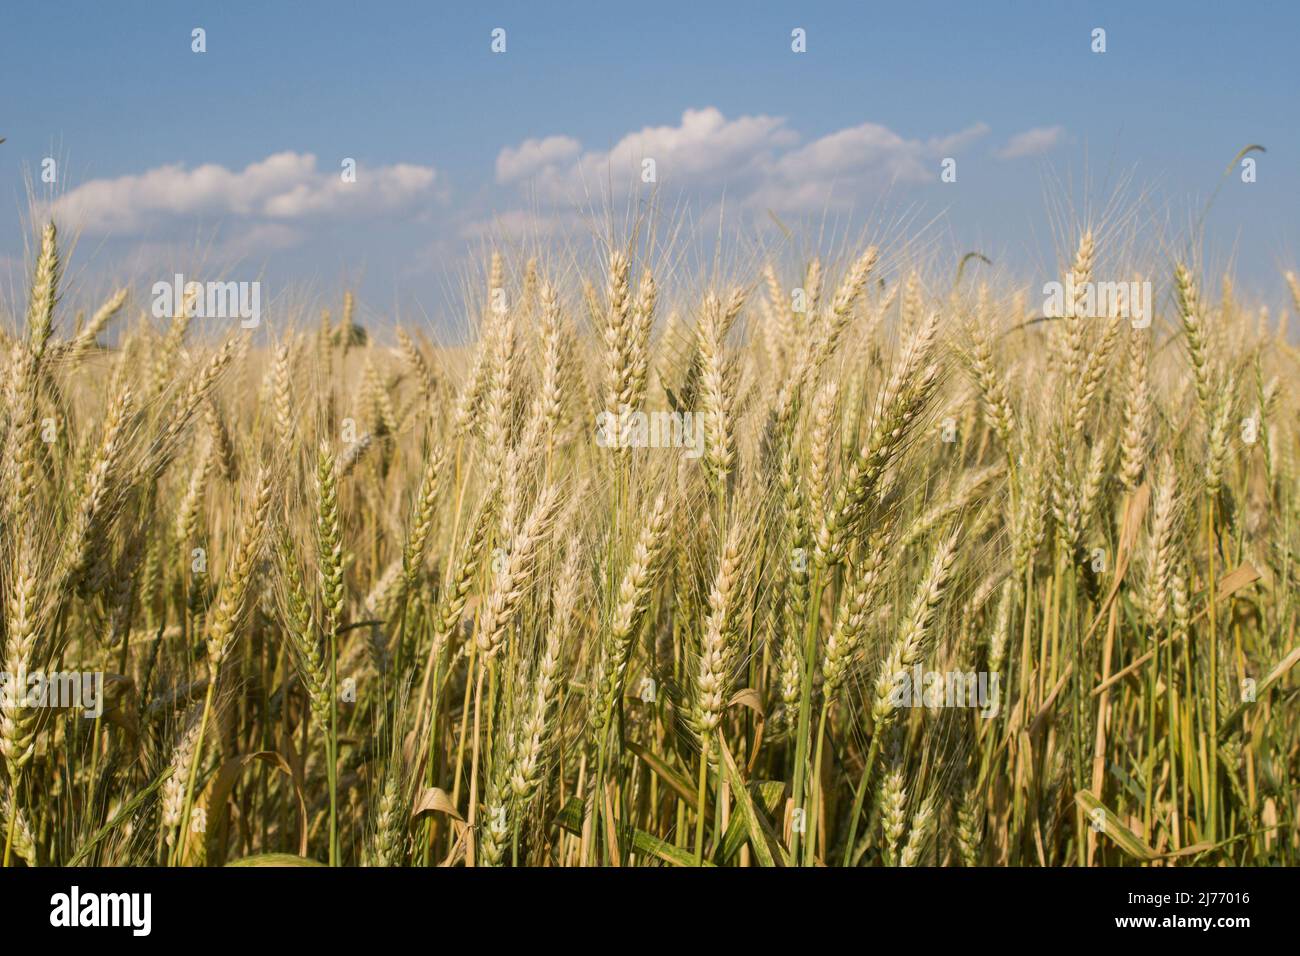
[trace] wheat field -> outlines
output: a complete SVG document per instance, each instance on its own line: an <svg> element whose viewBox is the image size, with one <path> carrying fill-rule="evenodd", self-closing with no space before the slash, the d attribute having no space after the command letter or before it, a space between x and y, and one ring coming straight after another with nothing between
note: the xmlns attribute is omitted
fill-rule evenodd
<svg viewBox="0 0 1300 956"><path fill-rule="evenodd" d="M186 301L161 323L125 290L102 304L65 296L59 234L47 225L38 244L27 297L5 316L0 540L4 674L101 674L97 715L5 694L0 715L0 818L4 865L669 866L984 866L1259 865L1300 863L1300 723L1293 552L1298 543L1296 351L1286 334L1291 303L1270 309L1188 262L1166 261L1149 323L1110 314L1042 316L1037 291L970 263L917 266L886 243L806 258L758 260L729 274L688 279L633 241L606 243L592 262L494 251L466 287L467 345L442 344L429 328L362 328L351 295L330 314L277 316L258 331L197 329ZM1135 270L1093 230L1078 229L1058 276L1072 293Z"/></svg>

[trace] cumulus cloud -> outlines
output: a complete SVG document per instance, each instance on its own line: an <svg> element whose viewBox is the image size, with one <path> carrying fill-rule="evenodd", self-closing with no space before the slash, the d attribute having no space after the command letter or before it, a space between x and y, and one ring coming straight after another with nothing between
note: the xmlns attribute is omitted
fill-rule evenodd
<svg viewBox="0 0 1300 956"><path fill-rule="evenodd" d="M317 218L386 214L437 198L437 172L431 167L403 164L375 167L358 166L355 182L344 182L338 170L318 169L315 155L282 151L236 171L217 164L206 164L189 169L179 164L161 166L136 175L89 181L54 201L51 212L57 221L90 234L126 236L164 228L175 220L187 217L248 220L264 226ZM287 232L262 228L262 234L283 239Z"/></svg>
<svg viewBox="0 0 1300 956"><path fill-rule="evenodd" d="M526 139L516 147L507 147L501 150L496 162L496 177L498 182L507 183L526 178L548 169L554 168L574 159L581 152L581 145L579 141L570 137L558 135L539 139Z"/></svg>
<svg viewBox="0 0 1300 956"><path fill-rule="evenodd" d="M797 142L797 134L785 127L785 120L757 114L728 120L717 108L686 110L677 125L649 126L625 135L608 150L579 151L581 146L569 137L556 136L530 141L502 150L497 159L498 180L526 181L540 199L556 203L578 199L607 185L614 196L625 195L634 183L640 182L643 160L650 159L655 162L655 180L676 189L698 190L746 180L772 162L774 151ZM504 178L503 170L516 174Z"/></svg>
<svg viewBox="0 0 1300 956"><path fill-rule="evenodd" d="M942 137L929 139L926 143L926 150L931 157L943 157L967 147L991 132L991 128L984 122L978 122L955 133Z"/></svg>
<svg viewBox="0 0 1300 956"><path fill-rule="evenodd" d="M830 199L845 199L864 189L885 187L897 183L919 183L935 181L938 175L937 162L946 155L986 134L989 128L982 123L945 137L924 141L906 138L879 124L866 123L832 133L781 157L768 181L751 198L752 203L786 210L813 207Z"/></svg>
<svg viewBox="0 0 1300 956"><path fill-rule="evenodd" d="M700 194L724 188L744 205L788 210L823 206L828 200L850 202L857 191L895 184L933 181L938 175L938 161L988 134L989 126L980 122L951 134L923 140L906 138L885 126L870 122L839 130L803 145L783 118L751 114L730 119L711 107L685 111L677 125L648 127L624 135L609 151L581 151L578 142L563 135L528 141L502 150L497 159L497 181L527 184L542 201L557 203L581 198L606 184L616 198L640 180L643 159L655 160L656 182L671 190Z"/></svg>
<svg viewBox="0 0 1300 956"><path fill-rule="evenodd" d="M499 150L492 173L495 189L469 194L461 206L450 206L440 172L424 164L358 165L355 183L344 182L333 160L320 164L314 154L279 152L239 169L216 164L159 166L137 174L87 181L46 208L65 229L133 241L136 248L160 258L204 235L208 254L231 258L289 250L333 233L363 248L399 219L429 227L430 242L448 244L506 236L539 240L591 228L582 210L591 203L621 202L639 190L661 189L671 202L687 201L709 216L724 196L729 208L761 216L766 210L798 214L868 205L889 188L937 182L942 158L956 156L991 132L983 122L928 137L910 137L877 122L864 122L806 140L782 117L754 114L729 117L714 107L685 110L675 123L647 126L618 135L607 149L595 149L563 133L524 139ZM997 155L1022 155L1051 146L1062 134L1060 126L1019 133ZM654 185L643 182L644 160L654 160Z"/></svg>
<svg viewBox="0 0 1300 956"><path fill-rule="evenodd" d="M998 158L1009 160L1043 153L1054 147L1064 136L1065 130L1062 125L1032 128L1014 135L1008 141L997 153Z"/></svg>

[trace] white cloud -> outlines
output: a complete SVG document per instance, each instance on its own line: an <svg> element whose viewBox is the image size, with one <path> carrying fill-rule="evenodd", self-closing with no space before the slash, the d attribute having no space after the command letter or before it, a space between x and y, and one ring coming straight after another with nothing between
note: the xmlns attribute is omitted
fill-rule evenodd
<svg viewBox="0 0 1300 956"><path fill-rule="evenodd" d="M496 162L496 177L498 182L505 183L526 178L574 159L581 152L581 145L579 141L570 137L557 135L539 139L526 139L515 148L507 147L501 150Z"/></svg>
<svg viewBox="0 0 1300 956"><path fill-rule="evenodd" d="M941 158L957 155L990 132L984 123L928 138L910 138L877 122L862 122L806 142L785 118L752 113L730 118L714 107L685 110L674 124L643 127L618 136L607 150L586 148L577 138L560 134L522 140L497 152L494 172L495 188L466 197L463 205L448 208L442 177L431 165L358 165L356 183L343 183L334 160L321 164L313 154L280 152L236 170L217 164L160 166L138 174L89 181L55 201L50 211L63 228L91 235L133 239L139 254L170 261L179 250L202 248L208 258L237 259L290 249L329 235L366 249L398 220L428 231L431 243L453 244L502 236L533 241L591 229L589 203L621 202L640 189L660 188L670 203L683 201L711 213L725 195L728 209L806 213L868 205L890 187L937 182ZM1060 127L1021 133L1004 150L1032 151L1060 138ZM655 160L656 186L641 186L642 159Z"/></svg>
<svg viewBox="0 0 1300 956"><path fill-rule="evenodd" d="M940 160L987 134L987 125L978 123L956 133L927 140L908 139L884 126L869 122L834 132L781 156L763 183L746 201L749 205L782 210L806 210L820 208L828 203L841 205L851 203L859 193L882 189L894 184L913 184L937 181Z"/></svg>
<svg viewBox="0 0 1300 956"><path fill-rule="evenodd" d="M355 183L344 183L338 170L318 169L315 155L282 151L237 171L212 163L188 169L179 164L161 166L136 175L89 181L56 200L50 212L58 222L90 234L124 236L160 230L182 218L244 219L265 224L334 216L338 217L388 213L436 198L437 171L430 167L403 164L375 167L359 164ZM284 233L264 233L283 239Z"/></svg>
<svg viewBox="0 0 1300 956"><path fill-rule="evenodd" d="M968 146L987 135L992 130L985 122L977 122L966 128L948 136L929 139L926 144L927 151L931 157L945 157Z"/></svg>
<svg viewBox="0 0 1300 956"><path fill-rule="evenodd" d="M1054 147L1064 137L1065 127L1058 125L1032 128L1014 135L1008 141L996 154L1001 159L1015 159L1043 153Z"/></svg>
<svg viewBox="0 0 1300 956"><path fill-rule="evenodd" d="M805 145L783 118L755 114L729 119L714 107L684 111L678 125L650 127L626 134L609 151L581 151L577 141L563 135L528 141L502 150L497 159L497 181L517 183L543 202L561 204L608 190L618 199L640 180L643 158L655 159L657 183L670 191L714 195L722 188L745 205L786 210L821 208L830 200L849 204L859 192L900 183L918 183L938 179L938 161L988 134L989 127L981 122L949 135L923 140L906 138L882 125L869 122L833 132Z"/></svg>
<svg viewBox="0 0 1300 956"><path fill-rule="evenodd" d="M602 190L606 184L615 196L622 196L640 179L643 159L654 159L656 181L672 189L695 190L743 181L770 164L775 150L797 142L797 134L785 127L785 120L757 114L730 120L713 107L697 110L686 109L678 125L648 127L626 134L608 151L588 151L577 155L575 140L561 136L526 141L518 147L503 149L497 160L498 179L503 182L502 169L525 171L512 179L527 179L540 198L553 202L580 200L590 192ZM528 165L521 155L528 149L537 154L544 144L551 144L552 156L562 160ZM568 150L567 160L558 155L561 149Z"/></svg>

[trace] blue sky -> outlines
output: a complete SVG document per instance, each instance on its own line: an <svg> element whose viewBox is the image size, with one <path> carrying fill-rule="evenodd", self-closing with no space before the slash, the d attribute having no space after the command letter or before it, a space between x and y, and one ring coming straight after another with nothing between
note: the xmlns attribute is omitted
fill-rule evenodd
<svg viewBox="0 0 1300 956"><path fill-rule="evenodd" d="M742 231L770 228L770 209L812 245L821 236L922 233L932 247L983 250L1010 271L1033 281L1052 268L1063 223L1090 214L1152 249L1182 250L1233 153L1248 143L1264 143L1255 184L1225 179L1206 222L1205 261L1277 295L1300 250L1298 5L1293 3L730 3L408 3L130 2L9 5L0 39L0 197L14 214L0 236L0 281L15 288L27 249L27 187L47 155L57 158L60 225L80 235L72 276L90 288L121 278L152 281L173 267L235 270L332 296L345 281L358 285L367 308L441 314L452 305L465 261L488 237L540 237L584 228L574 203L612 183L618 207L642 157L655 157L661 200L699 221L713 221L725 195L728 222ZM356 158L359 178L350 191L338 185L341 159ZM940 183L940 162L957 159L957 182ZM207 53L191 52L192 28L206 29ZM506 29L506 53L490 52L490 31ZM1106 29L1106 53L1090 51L1092 28ZM807 31L807 53L789 49L795 26Z"/></svg>

